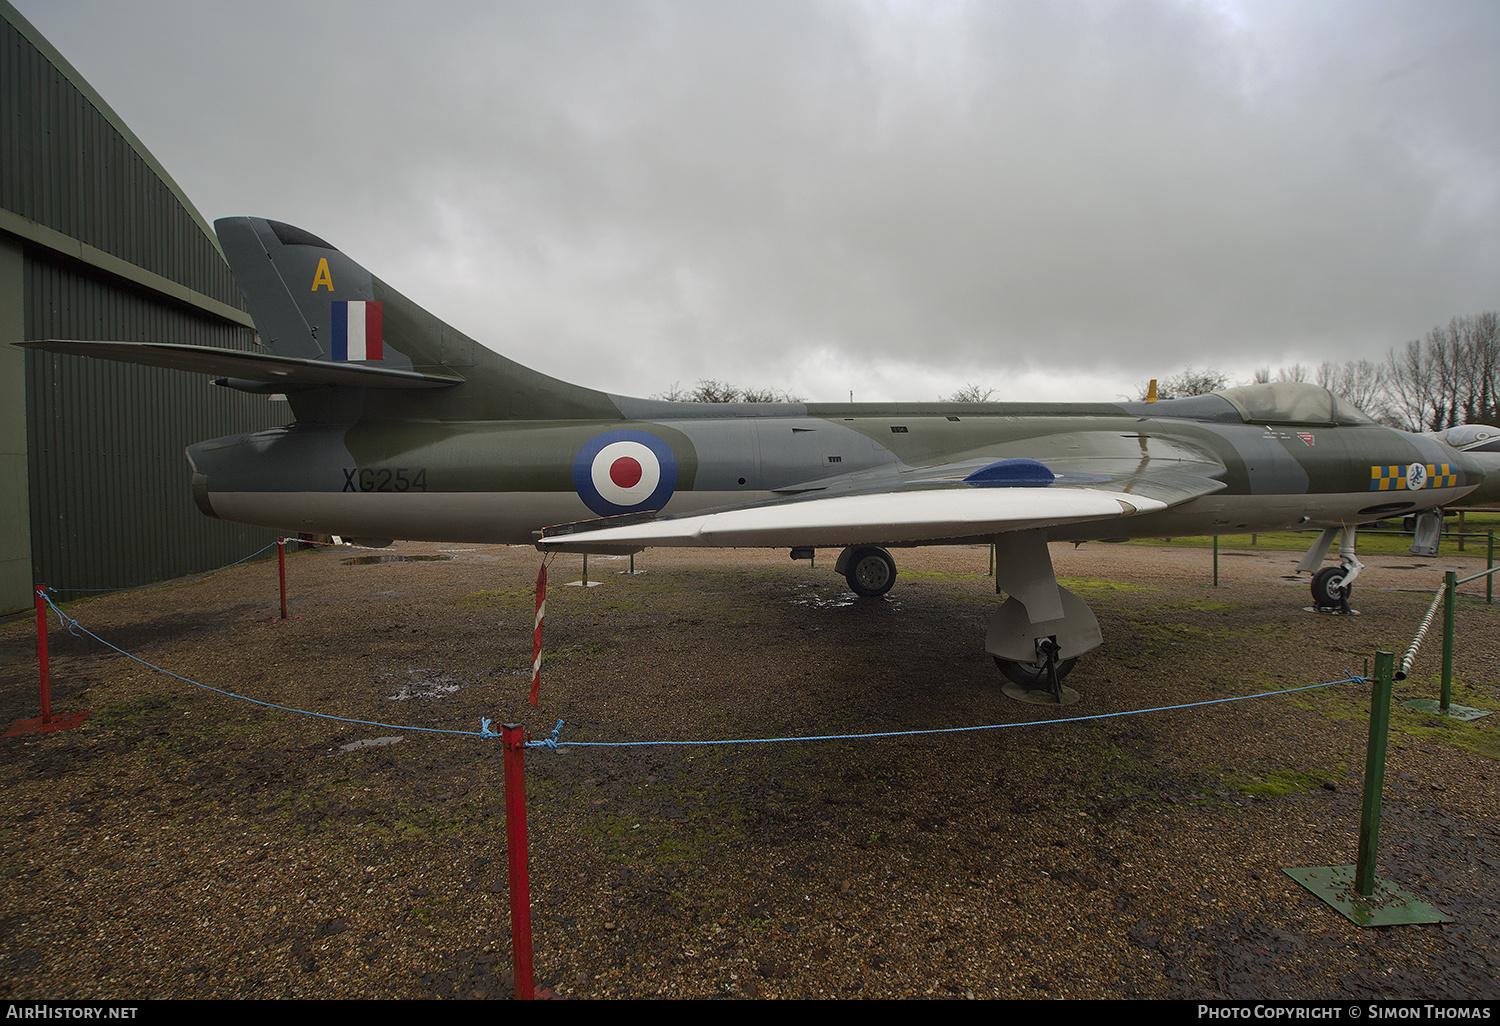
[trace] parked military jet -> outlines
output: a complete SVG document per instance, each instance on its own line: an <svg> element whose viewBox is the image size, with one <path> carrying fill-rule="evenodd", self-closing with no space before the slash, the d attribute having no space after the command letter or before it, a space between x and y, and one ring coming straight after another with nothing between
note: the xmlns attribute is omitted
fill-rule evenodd
<svg viewBox="0 0 1500 1026"><path fill-rule="evenodd" d="M54 341L24 343L32 348L210 373L220 385L252 393L285 393L295 420L284 428L197 443L188 450L197 502L208 516L282 530L359 538L536 544L542 550L624 553L652 546L782 547L805 559L821 547L841 550L835 567L861 597L882 596L897 577L891 547L994 542L997 591L1007 595L990 622L984 647L1011 678L1028 686L1055 682L1102 639L1094 614L1055 580L1048 542L1323 528L1324 540L1305 566L1316 570L1337 531L1345 531L1342 565L1324 568L1313 583L1320 604L1343 597L1358 570L1352 531L1361 523L1449 504L1482 491L1487 501L1500 494L1500 470L1486 480L1482 463L1439 439L1387 429L1318 386L1279 382L1154 403L698 404L628 398L560 381L513 363L439 321L321 239L283 223L241 216L216 222L221 244L250 307L264 353L153 343Z"/></svg>

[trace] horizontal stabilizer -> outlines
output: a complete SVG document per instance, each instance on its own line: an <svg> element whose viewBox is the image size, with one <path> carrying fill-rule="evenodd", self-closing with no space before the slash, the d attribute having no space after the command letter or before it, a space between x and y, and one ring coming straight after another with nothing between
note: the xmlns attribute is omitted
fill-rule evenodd
<svg viewBox="0 0 1500 1026"><path fill-rule="evenodd" d="M46 340L14 343L25 348L59 354L106 359L118 362L193 372L287 388L322 386L353 386L375 388L441 388L463 383L464 378L451 374L432 374L345 362L333 362L192 345L147 342Z"/></svg>

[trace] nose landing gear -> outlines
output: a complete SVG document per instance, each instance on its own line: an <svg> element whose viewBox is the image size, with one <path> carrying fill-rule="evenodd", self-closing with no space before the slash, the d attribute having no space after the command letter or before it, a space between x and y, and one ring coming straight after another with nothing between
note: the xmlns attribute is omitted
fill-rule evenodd
<svg viewBox="0 0 1500 1026"><path fill-rule="evenodd" d="M1297 571L1312 573L1311 590L1315 610L1349 615L1353 612L1350 602L1353 581L1364 567L1355 554L1356 527L1326 528L1296 567ZM1335 537L1342 534L1339 566L1320 567Z"/></svg>

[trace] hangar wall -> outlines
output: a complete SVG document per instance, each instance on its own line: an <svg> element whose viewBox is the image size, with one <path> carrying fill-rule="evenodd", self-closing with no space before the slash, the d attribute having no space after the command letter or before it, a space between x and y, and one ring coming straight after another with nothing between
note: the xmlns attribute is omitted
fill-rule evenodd
<svg viewBox="0 0 1500 1026"><path fill-rule="evenodd" d="M255 347L253 326L208 223L108 105L6 0L0 0L0 341L53 338L171 342L248 349ZM273 533L204 518L193 502L184 447L192 441L277 425L288 419L282 404L216 387L200 375L21 351L4 344L0 351L0 563L0 613L30 607L37 582L58 588L66 598L204 571L240 558L272 541Z"/></svg>

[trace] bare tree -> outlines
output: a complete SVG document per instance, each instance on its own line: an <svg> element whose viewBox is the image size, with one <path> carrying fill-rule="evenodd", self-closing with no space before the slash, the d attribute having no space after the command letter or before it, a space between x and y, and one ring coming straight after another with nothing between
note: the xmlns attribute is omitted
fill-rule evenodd
<svg viewBox="0 0 1500 1026"><path fill-rule="evenodd" d="M655 400L662 400L674 402L686 402L691 401L691 393L681 387L680 382L674 382L666 391L651 394L649 398Z"/></svg>
<svg viewBox="0 0 1500 1026"><path fill-rule="evenodd" d="M1500 381L1496 380L1500 367L1500 316L1493 311L1477 315L1454 319L1447 328L1458 360L1456 404L1462 423L1483 423L1495 419Z"/></svg>
<svg viewBox="0 0 1500 1026"><path fill-rule="evenodd" d="M1386 367L1368 360L1358 360L1340 364L1324 361L1316 370L1312 380L1376 419L1386 422L1400 422L1392 411L1389 397L1388 372Z"/></svg>
<svg viewBox="0 0 1500 1026"><path fill-rule="evenodd" d="M771 388L763 389L746 388L740 392L740 401L750 403L798 403L806 401L803 397L794 395L784 390Z"/></svg>
<svg viewBox="0 0 1500 1026"><path fill-rule="evenodd" d="M989 401L994 394L995 388L986 388L976 383L968 383L947 397L947 401L962 403L979 403Z"/></svg>
<svg viewBox="0 0 1500 1026"><path fill-rule="evenodd" d="M1451 318L1447 325L1433 328L1420 339L1411 341L1388 356L1388 377L1392 410L1412 429L1436 431L1462 423L1482 423L1500 418L1500 318L1494 311L1476 315Z"/></svg>
<svg viewBox="0 0 1500 1026"><path fill-rule="evenodd" d="M1209 367L1200 371L1188 365L1179 375L1159 381L1157 387L1157 398L1161 400L1179 398L1205 394L1225 388L1228 384L1228 376L1223 372ZM1139 387L1138 398L1143 400L1149 397L1149 385Z"/></svg>
<svg viewBox="0 0 1500 1026"><path fill-rule="evenodd" d="M743 389L715 379L700 379L693 389L684 389L676 382L666 391L654 394L649 398L678 402L717 403L745 402L749 403L804 402L803 398L779 389Z"/></svg>

